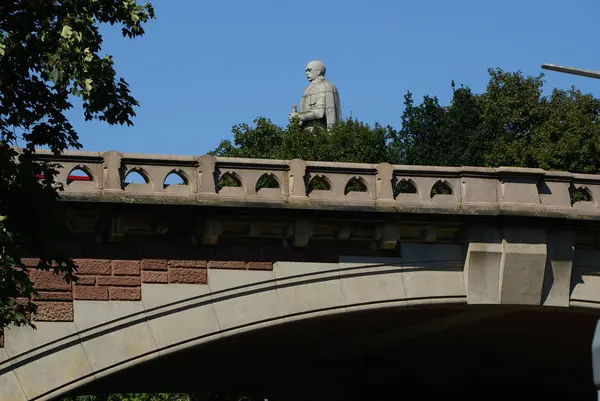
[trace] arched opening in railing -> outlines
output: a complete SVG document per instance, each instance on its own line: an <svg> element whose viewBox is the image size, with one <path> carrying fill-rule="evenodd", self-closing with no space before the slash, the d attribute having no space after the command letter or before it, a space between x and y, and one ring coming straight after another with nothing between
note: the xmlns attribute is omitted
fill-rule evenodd
<svg viewBox="0 0 600 401"><path fill-rule="evenodd" d="M87 167L83 166L75 166L69 173L67 177L67 186L74 182L89 182L93 181L93 177L91 173Z"/></svg>
<svg viewBox="0 0 600 401"><path fill-rule="evenodd" d="M163 183L163 188L166 188L165 189L170 186L183 185L188 185L189 181L186 175L180 170L173 170L167 174Z"/></svg>
<svg viewBox="0 0 600 401"><path fill-rule="evenodd" d="M233 188L242 188L242 183L241 178L234 172L229 171L222 174L219 179L216 186L216 191L219 192L224 188L230 187Z"/></svg>
<svg viewBox="0 0 600 401"><path fill-rule="evenodd" d="M416 194L418 193L416 185L411 179L401 179L393 188L394 192L393 194L395 199L398 195L403 194Z"/></svg>
<svg viewBox="0 0 600 401"><path fill-rule="evenodd" d="M347 183L345 187L345 195L347 195L351 192L368 192L368 189L364 181L361 177L352 177Z"/></svg>
<svg viewBox="0 0 600 401"><path fill-rule="evenodd" d="M578 187L571 185L569 189L570 194L571 206L573 206L577 203L582 202L593 202L593 198L590 190L586 187Z"/></svg>
<svg viewBox="0 0 600 401"><path fill-rule="evenodd" d="M431 199L432 198L437 195L452 195L453 193L452 189L450 185L447 180L441 181L443 180L438 180L432 187L430 194Z"/></svg>
<svg viewBox="0 0 600 401"><path fill-rule="evenodd" d="M316 175L311 179L309 183L308 188L309 193L316 190L322 191L326 191L331 190L331 184L330 182L325 176L321 175Z"/></svg>
<svg viewBox="0 0 600 401"><path fill-rule="evenodd" d="M143 169L139 168L133 168L125 175L124 182L125 185L134 184L148 184L150 181L147 174Z"/></svg>
<svg viewBox="0 0 600 401"><path fill-rule="evenodd" d="M257 181L255 189L257 193L258 192L262 189L279 189L280 185L275 174L271 173L264 173Z"/></svg>

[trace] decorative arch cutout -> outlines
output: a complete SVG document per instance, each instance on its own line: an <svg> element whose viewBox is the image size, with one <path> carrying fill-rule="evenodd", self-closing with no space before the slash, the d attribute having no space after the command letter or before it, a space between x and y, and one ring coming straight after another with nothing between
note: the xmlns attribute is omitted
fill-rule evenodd
<svg viewBox="0 0 600 401"><path fill-rule="evenodd" d="M139 168L132 168L126 175L124 181L125 185L134 184L149 184L150 182L147 173L143 169Z"/></svg>
<svg viewBox="0 0 600 401"><path fill-rule="evenodd" d="M272 173L264 173L258 180L255 188L256 192L260 191L262 189L279 189L280 187L279 181L278 181L276 176Z"/></svg>
<svg viewBox="0 0 600 401"><path fill-rule="evenodd" d="M315 175L310 181L308 187L309 193L310 191L319 190L331 190L331 184L330 182L325 176L321 175Z"/></svg>
<svg viewBox="0 0 600 401"><path fill-rule="evenodd" d="M73 168L69 173L67 177L67 186L74 182L93 182L93 177L90 170L86 166L80 165Z"/></svg>
<svg viewBox="0 0 600 401"><path fill-rule="evenodd" d="M351 192L368 192L368 189L364 181L361 177L353 177L346 184L344 193L346 195Z"/></svg>
<svg viewBox="0 0 600 401"><path fill-rule="evenodd" d="M163 183L163 189L173 185L188 185L189 181L185 173L179 169L175 169L168 173Z"/></svg>
<svg viewBox="0 0 600 401"><path fill-rule="evenodd" d="M447 180L441 181L443 180L438 180L432 187L430 195L431 199L432 198L437 195L452 195L453 193L452 189L450 185Z"/></svg>
<svg viewBox="0 0 600 401"><path fill-rule="evenodd" d="M216 190L218 193L222 188L229 187L242 187L242 182L240 177L234 172L228 171L221 175L217 183Z"/></svg>
<svg viewBox="0 0 600 401"><path fill-rule="evenodd" d="M587 187L576 187L572 184L569 189L571 202L571 206L575 205L575 203L582 202L592 202L593 198L591 193Z"/></svg>
<svg viewBox="0 0 600 401"><path fill-rule="evenodd" d="M418 193L416 185L411 179L402 179L395 185L393 189L394 191L394 198L401 194L416 194Z"/></svg>

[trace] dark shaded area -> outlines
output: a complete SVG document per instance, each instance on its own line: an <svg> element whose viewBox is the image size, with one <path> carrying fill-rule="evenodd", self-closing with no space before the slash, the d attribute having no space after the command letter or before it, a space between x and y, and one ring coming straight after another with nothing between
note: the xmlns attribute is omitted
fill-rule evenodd
<svg viewBox="0 0 600 401"><path fill-rule="evenodd" d="M270 399L295 400L434 399L440 397L480 400L519 399L523 397L550 400L596 400L591 371L591 342L597 316L589 312L543 308L522 309L498 306L490 307L447 307L393 308L347 313L284 324L241 334L168 355L131 368L90 384L76 392L81 394L100 392L218 392L223 394L260 396Z"/></svg>

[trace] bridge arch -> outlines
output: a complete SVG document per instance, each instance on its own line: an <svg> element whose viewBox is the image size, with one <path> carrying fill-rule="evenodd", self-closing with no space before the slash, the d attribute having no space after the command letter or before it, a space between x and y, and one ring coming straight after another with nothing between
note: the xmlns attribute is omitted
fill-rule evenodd
<svg viewBox="0 0 600 401"><path fill-rule="evenodd" d="M466 300L460 260L422 262L415 266L409 266L398 258L391 259L351 260L333 263L277 262L271 270L244 270L234 262L215 262L208 271L207 284L141 284L141 301L74 300L74 322L38 322L36 331L29 328L13 328L5 332L5 345L0 373L5 382L12 374L26 393L24 397L12 396L16 400L45 400L129 366L179 350L251 330L324 315L345 313L351 310L439 303L465 304ZM195 271L190 269L179 273L193 275Z"/></svg>
<svg viewBox="0 0 600 401"><path fill-rule="evenodd" d="M153 283L159 270L141 270L148 279L141 286L141 300L135 301L74 300L73 322L39 322L37 331L27 328L13 328L5 332L5 348L1 350L0 381L4 400L48 400L113 374L178 352L257 330L332 315L341 315L383 309L401 309L459 307L476 308L484 304L499 304L492 299L498 293L470 276L476 288L469 288L469 271L474 269L481 251L478 247L470 250L459 244L405 244L403 257L341 257L338 263L302 262L277 262L273 264L218 261L208 263L205 271L192 261L163 261L173 267L166 273L173 276L172 283ZM591 294L600 292L600 284L593 279L576 281L570 294ZM520 291L521 299L511 298L511 305L535 306L528 291ZM590 307L594 316L597 301L580 299L569 301L575 305ZM484 310L484 317L505 313L504 309L493 308ZM536 308L545 309L542 305L552 297L543 298L541 290ZM583 264L595 256L585 252L579 257ZM487 257L485 269L496 269L493 259ZM151 269L156 269L161 260L146 261ZM206 272L206 277L192 284L189 277L201 277Z"/></svg>

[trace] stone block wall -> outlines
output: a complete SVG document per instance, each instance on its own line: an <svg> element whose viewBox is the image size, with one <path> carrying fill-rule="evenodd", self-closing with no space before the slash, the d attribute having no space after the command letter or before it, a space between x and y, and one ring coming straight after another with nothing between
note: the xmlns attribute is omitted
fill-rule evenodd
<svg viewBox="0 0 600 401"><path fill-rule="evenodd" d="M147 237L142 241L134 241L126 243L100 243L84 236L68 243L68 251L78 267L77 273L78 283L66 283L62 277L51 272L36 269L39 259L31 257L22 260L29 269L29 274L39 295L35 300L38 310L34 320L38 322L72 322L74 318L74 300L97 301L142 301L141 284L191 284L208 285L208 270L246 270L251 272L272 270L275 261L303 261L338 262L339 254L373 254L369 243L344 244L334 241L315 241L314 246L303 248L282 247L279 241L223 241L222 245L210 247L195 246L173 238L152 239ZM4 346L4 337L0 330L0 348ZM378 251L374 253L390 255L393 251L383 252Z"/></svg>
<svg viewBox="0 0 600 401"><path fill-rule="evenodd" d="M40 295L35 299L39 309L35 317L35 321L73 321L73 300L122 301L141 301L141 284L208 284L208 269L263 270L272 270L274 262L256 261L192 260L142 259L136 260L84 259L74 259L78 267L77 274L79 279L76 283L68 284L59 276L50 271L30 270L30 276ZM24 260L27 266L35 267L39 260L32 258Z"/></svg>

